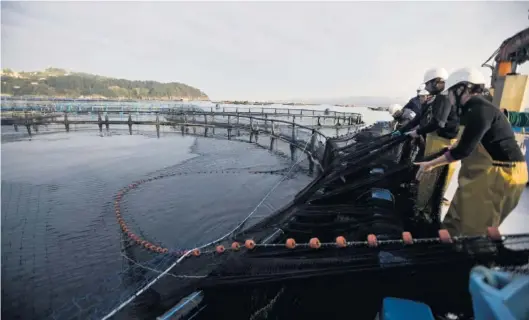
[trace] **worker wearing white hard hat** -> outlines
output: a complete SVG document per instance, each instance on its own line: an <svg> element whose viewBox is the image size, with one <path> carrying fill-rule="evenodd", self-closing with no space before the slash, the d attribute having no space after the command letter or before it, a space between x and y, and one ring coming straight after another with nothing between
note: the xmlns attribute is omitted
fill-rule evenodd
<svg viewBox="0 0 529 320"><path fill-rule="evenodd" d="M458 129L458 123L457 115L448 103L446 99L437 97L443 91L445 81L448 76L447 71L443 68L433 68L426 71L423 80L424 83L418 89L418 91L426 90L430 95L435 96L433 99L438 100L426 105L422 105L421 115L399 130L393 134L398 135L409 131L417 127L416 131L409 132L410 136L417 137L421 135L425 136L430 133L437 131L438 135L444 138L444 142L449 143L449 140L457 137ZM436 143L429 143L426 152L430 154L435 152L437 145Z"/></svg>
<svg viewBox="0 0 529 320"><path fill-rule="evenodd" d="M401 110L399 113L395 113L394 117L397 122L397 129L401 128L405 126L416 117L420 115L423 107L422 105L426 100L429 93L424 90L424 84L420 84L422 85L416 90L417 95L411 98L408 102ZM397 130L393 132L399 135L401 132Z"/></svg>
<svg viewBox="0 0 529 320"><path fill-rule="evenodd" d="M388 107L388 111L392 116L394 120L394 121L391 125L392 128L396 128L399 124L402 118L402 113L403 109L402 105L398 104L392 104Z"/></svg>
<svg viewBox="0 0 529 320"><path fill-rule="evenodd" d="M434 68L426 71L424 78L425 90L429 92L433 97L432 103L427 105L422 111L421 117L409 125L405 128L401 129L402 134L407 131L418 125L418 128L414 131L410 132L410 136L417 137L421 135L426 135L425 155L432 154L449 145L455 141L451 141L456 138L459 131L459 119L457 111L441 93L444 89L445 81L448 75L444 68Z"/></svg>
<svg viewBox="0 0 529 320"><path fill-rule="evenodd" d="M399 112L401 111L403 107L399 104L391 104L388 109L389 113L393 116L394 116Z"/></svg>
<svg viewBox="0 0 529 320"><path fill-rule="evenodd" d="M417 93L419 100L420 104L422 105L427 102L427 100L430 95L430 94L427 90L423 89L422 90L418 90L418 93Z"/></svg>
<svg viewBox="0 0 529 320"><path fill-rule="evenodd" d="M414 138L421 138L425 140L424 149L420 152L418 156L430 156L455 143L460 132L459 117L457 110L450 102L447 97L441 94L445 87L445 82L448 77L447 71L443 68L433 68L426 71L423 78L425 89L431 95L423 105L421 116L400 129L401 133L406 133ZM430 200L430 190L432 183L442 183L445 187L451 179L456 169L456 164L449 165L448 172L442 181L428 181L424 180L419 183L416 203L418 207L426 207ZM430 178L435 179L432 175Z"/></svg>
<svg viewBox="0 0 529 320"><path fill-rule="evenodd" d="M488 227L497 227L517 205L528 180L527 164L513 133L511 126L501 110L485 99L482 94L486 80L480 71L472 68L465 68L454 71L446 81L446 93L448 98L458 109L461 114L461 119L465 127L464 131L457 145L447 151L441 156L431 161L418 163L419 169L416 178L420 179L424 173L436 167L461 160L461 166L458 183L459 185L442 226L453 234L478 235L484 234Z"/></svg>

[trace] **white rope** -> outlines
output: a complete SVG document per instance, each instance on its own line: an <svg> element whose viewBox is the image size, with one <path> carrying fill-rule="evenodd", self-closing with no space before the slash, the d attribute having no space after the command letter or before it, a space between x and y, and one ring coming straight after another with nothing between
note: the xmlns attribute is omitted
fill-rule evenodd
<svg viewBox="0 0 529 320"><path fill-rule="evenodd" d="M102 318L102 320L106 320L109 319L140 295L154 284L161 278L167 274L172 268L178 264L192 252L193 251L188 251L177 260L168 268L144 287L139 290L128 299Z"/></svg>
<svg viewBox="0 0 529 320"><path fill-rule="evenodd" d="M225 239L231 235L244 225L248 220L266 200L271 194L288 176L295 166L299 164L303 160L301 159L292 165L285 176L277 183L270 190L249 214L246 218L241 221L235 228L228 233L221 237L215 240L200 246L188 251L167 268L166 270L161 273L144 287L139 290L135 293L128 299L112 310L112 311L102 318L102 320L106 320L109 319L149 288L165 275L169 274L169 271L186 258L192 251L197 249L199 250L219 242ZM309 144L310 140L309 138L301 152L304 152ZM314 133L309 137L311 138L316 133Z"/></svg>
<svg viewBox="0 0 529 320"><path fill-rule="evenodd" d="M121 254L121 256L129 261L134 264L142 268L159 274L163 272L163 271L158 270L144 265L130 258L124 254ZM196 279L205 278L208 276L206 275L178 275L171 273L169 273L165 274L176 278L191 278Z"/></svg>

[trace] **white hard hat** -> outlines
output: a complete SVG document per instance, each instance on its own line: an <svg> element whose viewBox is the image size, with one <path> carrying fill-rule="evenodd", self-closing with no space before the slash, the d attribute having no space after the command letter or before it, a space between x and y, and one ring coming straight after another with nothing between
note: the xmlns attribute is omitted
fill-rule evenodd
<svg viewBox="0 0 529 320"><path fill-rule="evenodd" d="M427 90L423 89L418 91L418 95L421 96L430 95L430 94Z"/></svg>
<svg viewBox="0 0 529 320"><path fill-rule="evenodd" d="M449 89L458 84L463 82L472 84L477 85L481 85L479 84L485 85L486 80L484 76L478 69L474 68L463 68L455 71L451 74L446 81L445 88L445 93Z"/></svg>
<svg viewBox="0 0 529 320"><path fill-rule="evenodd" d="M448 73L445 68L434 68L427 70L424 75L424 80L423 82L425 83L432 80L437 78L441 78L442 80L446 80L448 77Z"/></svg>
<svg viewBox="0 0 529 320"><path fill-rule="evenodd" d="M425 83L423 83L417 88L417 92L419 92L423 90L425 90L426 86Z"/></svg>
<svg viewBox="0 0 529 320"><path fill-rule="evenodd" d="M388 109L389 113L392 115L393 115L397 112L401 110L402 110L403 107L399 104L391 104Z"/></svg>

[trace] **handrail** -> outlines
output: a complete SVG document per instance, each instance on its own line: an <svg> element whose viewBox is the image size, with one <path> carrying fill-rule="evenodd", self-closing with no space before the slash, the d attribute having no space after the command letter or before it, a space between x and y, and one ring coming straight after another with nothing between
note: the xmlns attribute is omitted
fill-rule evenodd
<svg viewBox="0 0 529 320"><path fill-rule="evenodd" d="M268 115L287 115L294 116L315 117L315 116L332 118L341 117L361 117L362 115L357 112L353 112L307 109L275 108L266 107L258 108L243 108L228 106L230 107L223 107L223 111L215 111L213 107L208 111L201 107L193 105L183 107L197 108L193 110L182 110L182 107L138 107L108 106L76 106L77 110L62 110L62 108L52 111L57 112L84 113L98 112L115 113L154 113L167 114L184 112L207 113L221 114L236 113L244 113ZM25 107L9 107L2 104L1 109L3 112L16 110L21 112L28 111L38 111L42 112L51 111L49 107L45 106ZM226 111L227 108L235 108L235 111ZM321 114L317 115L316 112L321 113L329 112L329 114ZM263 112L266 110L272 110L275 112ZM286 111L284 112L278 112L279 111ZM308 112L308 114L303 112Z"/></svg>
<svg viewBox="0 0 529 320"><path fill-rule="evenodd" d="M172 125L172 124L188 126L193 126L193 123L200 123L203 127L208 125L208 121L198 121L195 119L190 123L186 117L183 121L175 119L167 119L167 121L160 121L156 113L157 120L132 120L132 115L130 112L127 120L112 120L108 119L108 112L104 119L101 118L101 114L98 114L98 120L68 120L69 111L64 113L46 114L34 116L30 116L27 112L24 117L16 117L12 118L13 124L22 125L63 124L63 125L72 124L103 124L107 125L111 124L134 125ZM225 124L237 129L237 125L229 122L229 117L233 116L244 119L260 121L265 123L270 122L272 125L278 123L310 131L322 137L325 141L329 138L318 129L292 121L259 117L252 115L243 114L223 113L220 114L216 113L211 114L208 112L186 112L177 114L177 116L194 116L201 115L205 116L212 115L217 115L228 116L228 122L218 122L215 124ZM339 127L332 125L333 128L343 128L355 127L359 123L353 123L349 125L344 124ZM56 120L54 119L64 115L64 120ZM74 115L79 113L73 113Z"/></svg>

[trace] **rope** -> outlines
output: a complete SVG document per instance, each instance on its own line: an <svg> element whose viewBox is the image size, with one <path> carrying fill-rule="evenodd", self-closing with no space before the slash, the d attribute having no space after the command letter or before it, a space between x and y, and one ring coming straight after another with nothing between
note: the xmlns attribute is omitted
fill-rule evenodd
<svg viewBox="0 0 529 320"><path fill-rule="evenodd" d="M241 229L248 220L257 210L262 204L271 194L289 175L295 166L297 166L302 160L303 162L303 158L302 158L295 163L294 163L288 171L278 183L272 187L272 188L263 198L252 211L235 229L230 232L230 234L223 238L219 238L218 240L210 244L213 244L219 242ZM302 150L303 154L310 142L310 140L315 133L313 133L305 144L304 148Z"/></svg>
<svg viewBox="0 0 529 320"><path fill-rule="evenodd" d="M188 251L178 259L173 264L145 286L132 295L131 297L114 309L112 311L102 318L102 320L106 320L110 318L126 306L145 291L155 284L156 282L167 274L168 274L171 269L178 264L186 257L192 252Z"/></svg>

